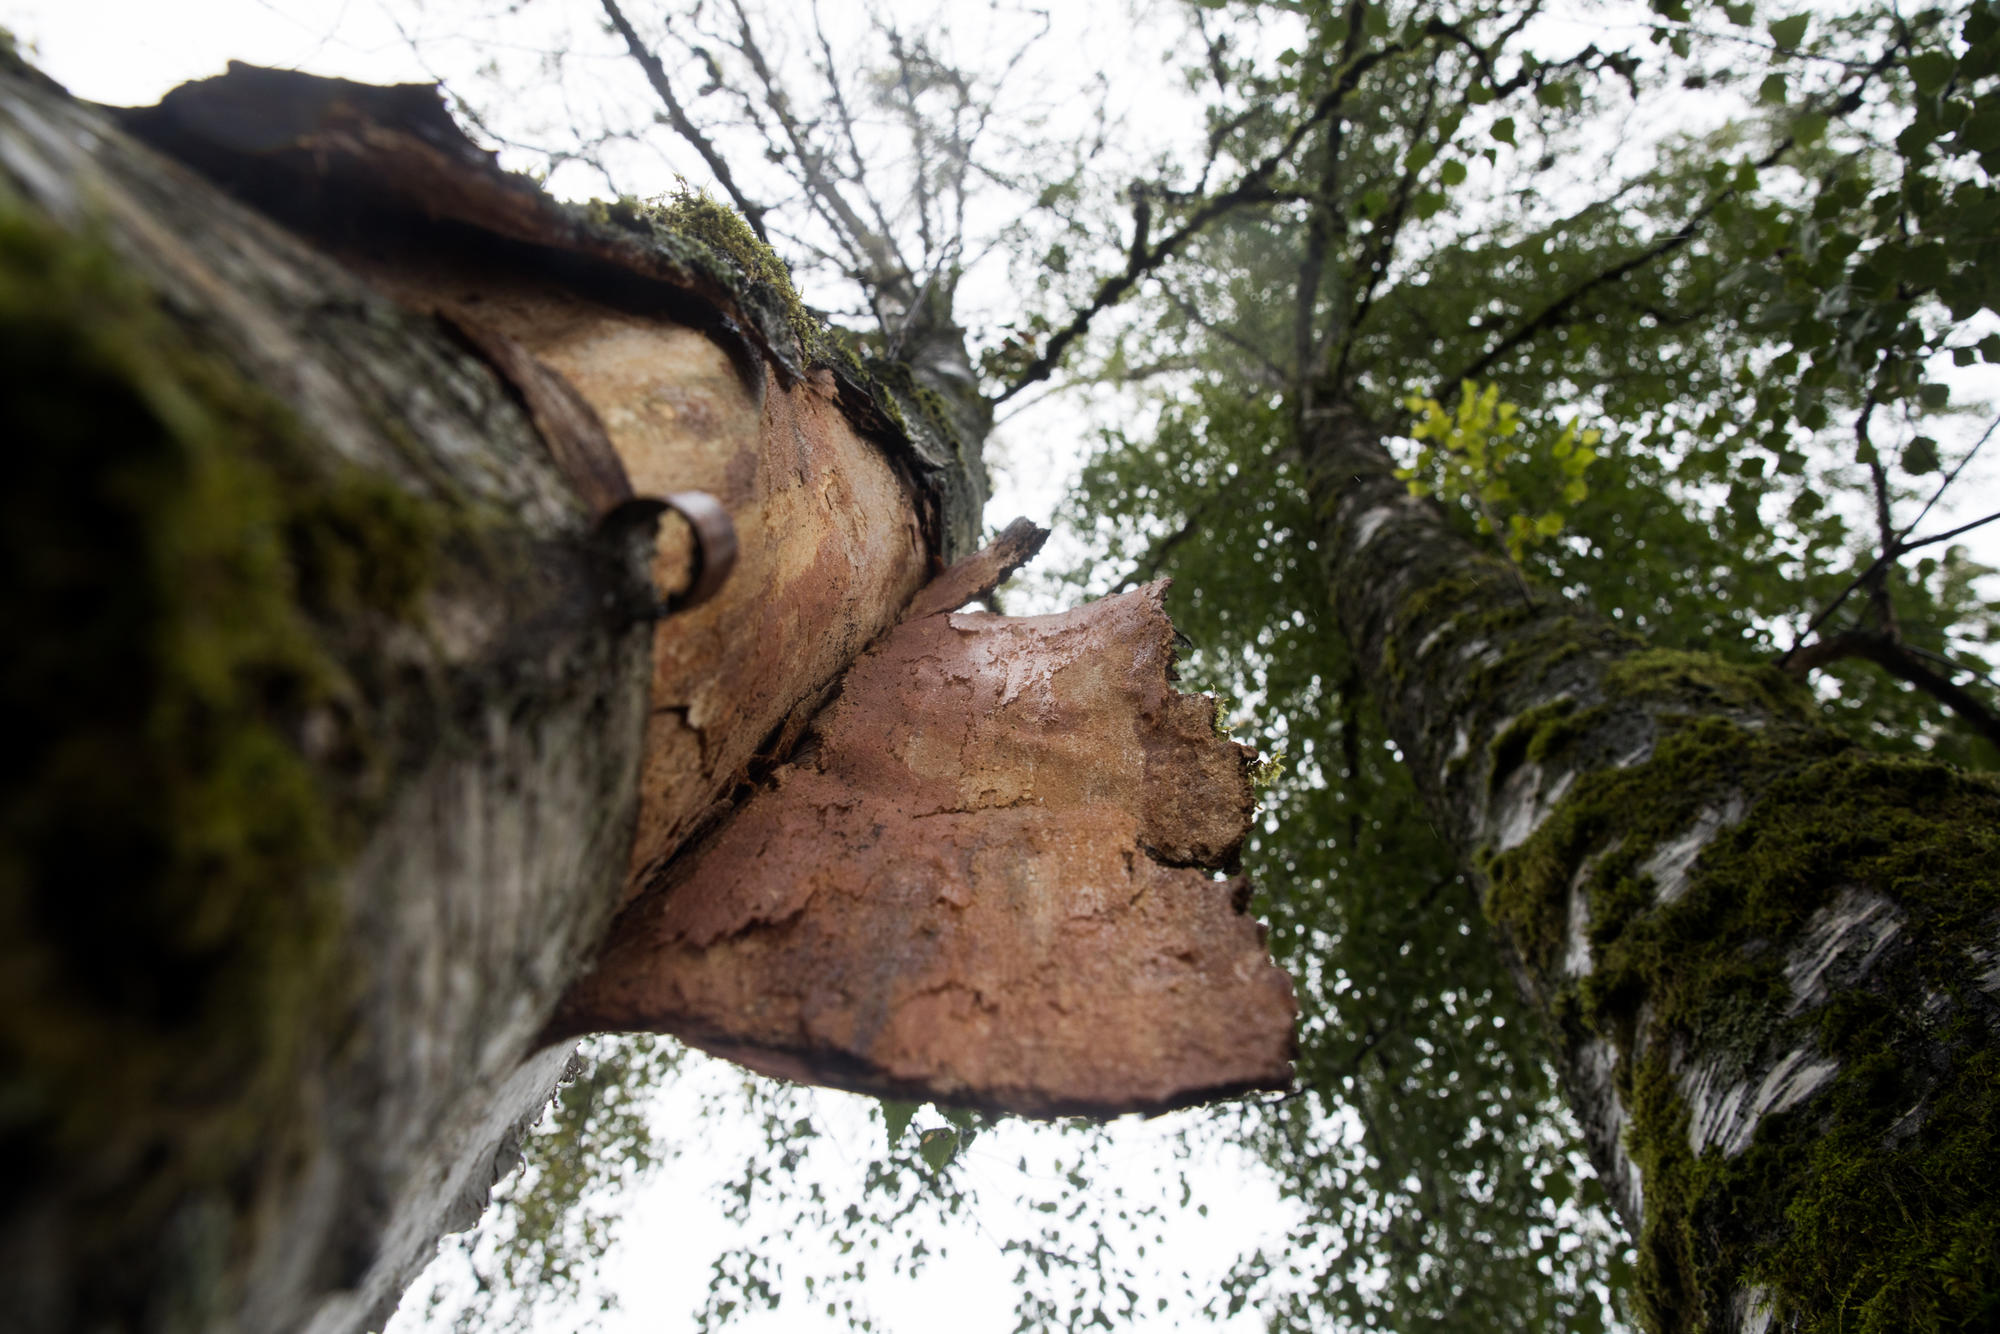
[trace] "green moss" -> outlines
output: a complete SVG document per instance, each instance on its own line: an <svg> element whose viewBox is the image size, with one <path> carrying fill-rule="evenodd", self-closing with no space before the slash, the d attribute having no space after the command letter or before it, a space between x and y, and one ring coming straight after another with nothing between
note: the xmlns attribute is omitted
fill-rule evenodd
<svg viewBox="0 0 2000 1334"><path fill-rule="evenodd" d="M1573 698L1563 697L1531 710L1517 718L1492 745L1492 763L1488 777L1489 791L1497 791L1509 776L1524 763L1544 765L1568 753L1577 743L1594 734L1610 712L1607 705L1581 708Z"/></svg>
<svg viewBox="0 0 2000 1334"><path fill-rule="evenodd" d="M1781 1314L1811 1332L1989 1329L2000 1304L1999 1085L1986 997L1975 994L1970 950L1989 947L2000 912L2000 786L1942 765L1861 754L1824 733L1781 724L1755 729L1713 716L1666 723L1650 762L1586 776L1527 844L1488 860L1490 907L1539 977L1559 978L1571 879L1590 861L1594 971L1547 1002L1560 1022L1644 1054L1617 1072L1633 1121L1627 1141L1645 1182L1649 1228L1641 1239L1640 1300L1649 1329L1719 1328L1726 1294L1747 1283L1769 1287ZM1805 1046L1837 1062L1838 1074L1820 1095L1761 1124L1753 1148L1734 1158L1688 1148L1688 1113L1666 1063L1690 1037L1707 1053L1739 1051L1746 1064ZM1846 885L1887 892L1906 913L1903 962L1829 1005L1790 1016L1783 948ZM1683 833L1720 793L1754 794L1748 817L1709 844L1682 898L1663 908L1640 868L1663 841ZM1685 655L1657 656L1620 674L1629 690L1671 672L1677 697L1691 687L1758 704L1792 692L1757 674ZM1509 753L1559 744L1581 715L1552 708L1509 731ZM1897 1127L1921 1103L1923 1126Z"/></svg>
<svg viewBox="0 0 2000 1334"><path fill-rule="evenodd" d="M1605 674L1604 687L1609 696L1626 699L1669 698L1690 703L1741 707L1768 712L1789 720L1804 721L1810 716L1810 695L1804 687L1776 667L1766 663L1739 664L1712 654L1654 648L1637 651L1620 658Z"/></svg>
<svg viewBox="0 0 2000 1334"><path fill-rule="evenodd" d="M684 189L671 196L651 203L628 199L584 206L589 221L639 232L677 263L704 274L729 291L791 371L814 367L829 369L843 388L842 403L863 430L881 432L908 446L926 485L934 488L941 519L932 537L942 558L953 558L976 547L984 495L983 469L961 433L944 398L914 381L906 364L865 354L852 334L827 326L804 304L782 259L755 234L739 213L701 191ZM781 347L788 335L797 352Z"/></svg>
<svg viewBox="0 0 2000 1334"><path fill-rule="evenodd" d="M879 358L868 358L865 363L869 387L905 435L937 456L954 457L960 452L957 433L945 400L935 391L917 383L909 367L903 363Z"/></svg>
<svg viewBox="0 0 2000 1334"><path fill-rule="evenodd" d="M807 365L820 360L823 325L806 307L793 282L788 266L767 243L760 239L740 213L698 189L683 188L655 202L622 200L615 204L596 204L608 221L642 226L656 233L693 240L724 261L736 278L772 293Z"/></svg>
<svg viewBox="0 0 2000 1334"><path fill-rule="evenodd" d="M11 476L0 497L9 651L0 662L0 715L8 740L0 772L0 1163L16 1191L89 1175L120 1202L98 1225L130 1243L197 1200L233 1199L223 1215L241 1211L266 1159L283 1152L302 1042L340 1001L336 869L357 833L358 806L304 756L308 720L319 718L320 747L340 750L347 680L324 645L343 619L410 616L434 571L440 521L386 481L318 465L286 409L195 348L102 244L64 234L0 193L0 387Z"/></svg>
<svg viewBox="0 0 2000 1334"><path fill-rule="evenodd" d="M1382 674L1395 694L1406 687L1408 666L1402 646L1409 645L1412 649L1440 626L1465 620L1467 632L1476 635L1487 628L1494 604L1489 592L1493 585L1489 578L1455 574L1436 580L1416 591L1400 605L1396 631L1385 638ZM1502 605L1500 615L1512 614L1512 608Z"/></svg>

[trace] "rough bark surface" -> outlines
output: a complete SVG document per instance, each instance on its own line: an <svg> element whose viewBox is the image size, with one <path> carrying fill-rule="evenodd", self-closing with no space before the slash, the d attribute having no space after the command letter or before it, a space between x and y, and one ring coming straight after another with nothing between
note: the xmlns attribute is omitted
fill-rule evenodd
<svg viewBox="0 0 2000 1334"><path fill-rule="evenodd" d="M1650 1330L1886 1330L1983 1327L2000 1309L2000 1177L2000 990L1992 964L2000 926L2000 789L1988 778L1929 763L1870 756L1815 725L1811 697L1774 667L1737 666L1708 655L1650 649L1547 591L1526 591L1513 570L1457 534L1437 505L1408 496L1372 423L1338 407L1315 414L1305 433L1334 607L1441 829L1476 876L1525 995L1546 1019L1566 1091L1612 1199L1640 1244L1640 1314Z"/></svg>
<svg viewBox="0 0 2000 1334"><path fill-rule="evenodd" d="M1288 1083L1294 1009L1288 981L1268 959L1259 925L1243 911L1249 885L1206 874L1234 861L1254 808L1247 750L1215 733L1213 700L1176 694L1169 683L1173 631L1161 608L1164 582L1050 617L1014 618L949 610L982 594L1019 553L1011 539L918 595L919 612L859 659L801 746L724 830L688 855L617 923L605 959L563 1004L557 1032L655 1029L773 1074L902 1098L946 1100L1037 1116L1163 1110L1221 1094Z"/></svg>
<svg viewBox="0 0 2000 1334"><path fill-rule="evenodd" d="M630 844L649 669L649 628L617 613L646 582L639 550L609 550L505 385L459 342L32 77L13 70L0 83L0 209L5 212L9 436L37 442L8 515L18 629L34 647L7 677L5 1033L7 1199L0 1240L6 1324L14 1329L353 1329L396 1292L468 1183L491 1171L497 1131L541 1104L564 1060L521 1058L618 904Z"/></svg>

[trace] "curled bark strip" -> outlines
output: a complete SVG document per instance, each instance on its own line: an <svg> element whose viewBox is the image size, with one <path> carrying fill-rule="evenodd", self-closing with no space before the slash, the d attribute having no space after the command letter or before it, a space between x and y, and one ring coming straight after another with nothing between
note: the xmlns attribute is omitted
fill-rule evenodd
<svg viewBox="0 0 2000 1334"><path fill-rule="evenodd" d="M988 596L1040 551L1050 533L1022 516L1011 522L990 545L958 562L918 592L903 616L907 621L943 612L953 611Z"/></svg>
<svg viewBox="0 0 2000 1334"><path fill-rule="evenodd" d="M665 507L681 515L689 524L696 538L697 564L689 589L674 601L674 609L679 610L698 606L713 597L726 581L735 564L738 552L737 536L730 517L716 498L701 490L670 493L661 499Z"/></svg>
<svg viewBox="0 0 2000 1334"><path fill-rule="evenodd" d="M733 522L719 500L704 491L683 491L660 497L635 497L622 503L600 518L600 532L615 530L671 512L679 514L688 524L694 536L694 567L688 588L680 594L660 598L652 612L656 619L692 609L708 601L723 587L735 565L739 547Z"/></svg>
<svg viewBox="0 0 2000 1334"><path fill-rule="evenodd" d="M941 1100L1039 1116L1155 1112L1231 1092L1289 1084L1294 1006L1287 978L1270 962L1259 923L1245 913L1249 884L1209 874L1233 861L1254 808L1246 749L1215 734L1211 699L1177 694L1167 681L1174 633L1161 608L1163 582L1056 616L1017 618L945 612L902 622L859 660L790 763L620 917L596 966L567 996L548 1035L598 1030L664 1031L768 1073L889 1096Z"/></svg>
<svg viewBox="0 0 2000 1334"><path fill-rule="evenodd" d="M462 306L442 305L437 313L442 322L486 361L521 400L560 470L596 516L603 516L634 497L626 469L594 408L561 373L545 364L514 338L473 318ZM730 531L730 557L733 561L734 539Z"/></svg>

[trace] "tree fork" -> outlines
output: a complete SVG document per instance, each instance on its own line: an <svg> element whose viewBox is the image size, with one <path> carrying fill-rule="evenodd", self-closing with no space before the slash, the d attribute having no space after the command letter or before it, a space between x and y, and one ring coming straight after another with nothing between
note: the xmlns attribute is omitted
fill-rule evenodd
<svg viewBox="0 0 2000 1334"><path fill-rule="evenodd" d="M1546 1022L1554 1060L1601 1177L1640 1247L1639 1315L1652 1331L1984 1328L2000 1307L2000 1181L1992 1171L2000 1126L2000 784L1946 765L1871 755L1819 725L1810 695L1776 668L1648 647L1547 590L1524 597L1510 565L1457 534L1435 503L1410 497L1381 442L1386 432L1343 404L1317 410L1304 425L1309 485L1337 619L1443 834L1474 878L1525 996Z"/></svg>

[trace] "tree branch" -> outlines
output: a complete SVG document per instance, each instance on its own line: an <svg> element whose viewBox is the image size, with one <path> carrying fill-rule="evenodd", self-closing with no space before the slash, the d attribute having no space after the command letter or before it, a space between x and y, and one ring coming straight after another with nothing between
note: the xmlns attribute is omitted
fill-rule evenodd
<svg viewBox="0 0 2000 1334"><path fill-rule="evenodd" d="M1946 676L1930 667L1919 655L1890 634L1856 628L1792 651L1780 664L1795 679L1804 680L1810 672L1846 658L1860 658L1871 661L1898 678L1927 693L1945 705L1994 746L2000 747L2000 715Z"/></svg>
<svg viewBox="0 0 2000 1334"><path fill-rule="evenodd" d="M765 210L749 200L736 183L727 163L707 137L689 118L672 89L663 62L645 44L627 19L616 0L600 0L601 6L664 105L670 126L697 151L759 239L769 243L764 223Z"/></svg>
<svg viewBox="0 0 2000 1334"><path fill-rule="evenodd" d="M1097 316L1123 298L1145 275L1185 247L1213 221L1238 208L1270 202L1274 197L1268 181L1313 130L1336 112L1370 69L1412 48L1394 42L1351 61L1335 85L1315 105L1311 113L1289 132L1280 146L1248 170L1232 189L1213 197L1192 212L1182 224L1144 252L1129 255L1126 269L1103 280L1089 302L1050 338L1044 350L993 400L999 404L1053 373L1071 343L1086 331Z"/></svg>
<svg viewBox="0 0 2000 1334"><path fill-rule="evenodd" d="M1624 261L1583 280L1502 339L1447 383L1478 379L1502 357L1535 338L1567 322L1576 305L1591 292L1625 278L1629 274L1685 247L1699 234L1701 224L1724 203L1736 197L1738 192L1733 186L1717 192L1683 222L1676 231ZM1868 83L1899 60L1903 48L1895 46L1866 70L1855 86L1826 109L1828 116L1848 114L1860 106ZM1787 135L1752 165L1759 170L1772 166L1796 145L1795 137Z"/></svg>

